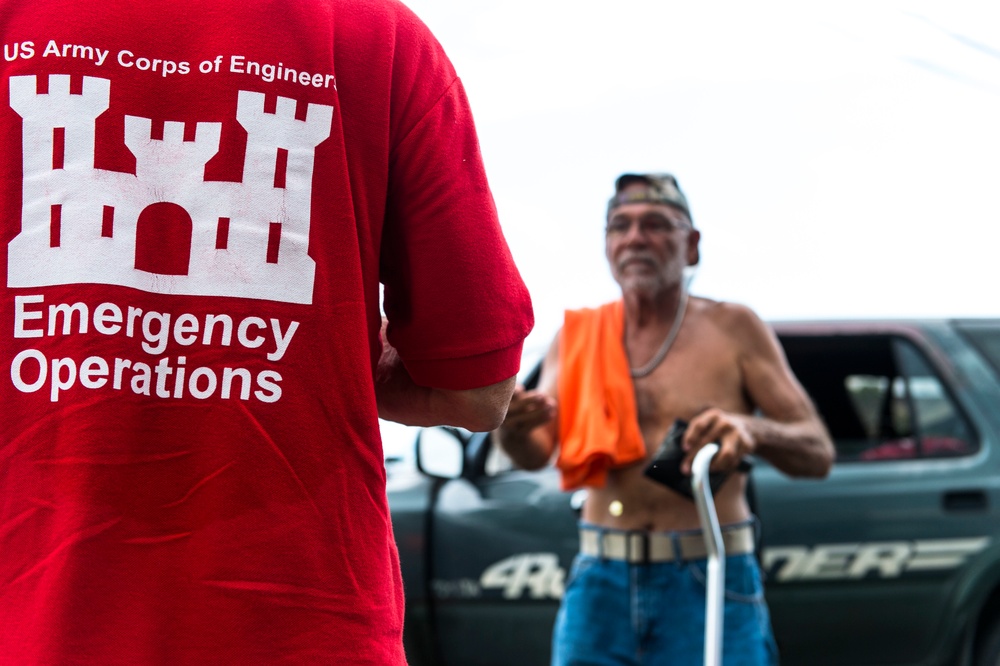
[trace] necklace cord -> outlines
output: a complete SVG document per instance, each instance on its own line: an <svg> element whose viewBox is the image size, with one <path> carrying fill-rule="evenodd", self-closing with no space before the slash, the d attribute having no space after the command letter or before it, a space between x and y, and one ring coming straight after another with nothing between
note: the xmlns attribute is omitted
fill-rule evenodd
<svg viewBox="0 0 1000 666"><path fill-rule="evenodd" d="M683 288L680 302L671 328L662 344L650 361L641 367L637 368L630 368L630 376L633 378L642 378L647 376L661 364L673 343L678 333L685 314L688 300L688 292Z"/></svg>

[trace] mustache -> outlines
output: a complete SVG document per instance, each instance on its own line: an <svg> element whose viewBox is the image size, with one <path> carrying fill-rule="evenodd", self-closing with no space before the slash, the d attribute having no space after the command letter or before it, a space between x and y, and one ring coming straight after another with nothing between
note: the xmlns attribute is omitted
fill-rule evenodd
<svg viewBox="0 0 1000 666"><path fill-rule="evenodd" d="M646 264L655 268L658 264L656 257L652 253L644 252L631 252L620 257L616 263L616 267L619 269L623 269L627 264L636 262Z"/></svg>

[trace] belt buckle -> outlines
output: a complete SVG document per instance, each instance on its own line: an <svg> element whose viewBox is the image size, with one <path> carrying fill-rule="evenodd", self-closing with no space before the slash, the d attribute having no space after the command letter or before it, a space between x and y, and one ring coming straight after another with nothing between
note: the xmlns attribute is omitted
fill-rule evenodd
<svg viewBox="0 0 1000 666"><path fill-rule="evenodd" d="M648 534L640 531L626 533L626 558L628 562L645 565L650 563L650 539ZM637 555L639 557L634 557L634 552L633 545L637 542L639 546Z"/></svg>

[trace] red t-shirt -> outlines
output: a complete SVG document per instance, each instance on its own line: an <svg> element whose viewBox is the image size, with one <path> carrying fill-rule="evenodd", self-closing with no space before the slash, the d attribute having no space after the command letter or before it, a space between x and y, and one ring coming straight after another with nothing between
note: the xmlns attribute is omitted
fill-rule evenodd
<svg viewBox="0 0 1000 666"><path fill-rule="evenodd" d="M514 375L531 321L530 302L499 229L464 91L440 46L413 15L394 0L261 1L119 0L0 0L0 209L3 239L2 358L0 441L0 662L22 664L252 663L401 664L402 589L388 511L372 375L380 350L379 281L384 282L390 337L418 384L454 389L483 386Z"/></svg>

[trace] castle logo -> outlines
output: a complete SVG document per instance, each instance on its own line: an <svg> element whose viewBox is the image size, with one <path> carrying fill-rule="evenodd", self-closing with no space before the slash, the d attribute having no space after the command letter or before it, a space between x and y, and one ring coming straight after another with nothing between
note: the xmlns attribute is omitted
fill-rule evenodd
<svg viewBox="0 0 1000 666"><path fill-rule="evenodd" d="M50 75L47 93L39 93L35 75L10 78L10 105L23 119L23 203L20 234L8 244L8 287L23 287L83 283L119 285L157 293L248 298L311 304L316 265L308 252L315 147L329 137L334 107L309 103L304 121L295 118L296 100L279 97L274 114L265 112L264 94L240 90L235 117L248 134L242 183L204 180L205 165L219 151L222 123L197 123L193 140L185 141L183 122L165 122L162 139L152 139L152 119L125 116L124 143L137 159L135 175L94 168L96 120L109 106L110 80L84 76L81 94L71 93L69 75Z"/></svg>

